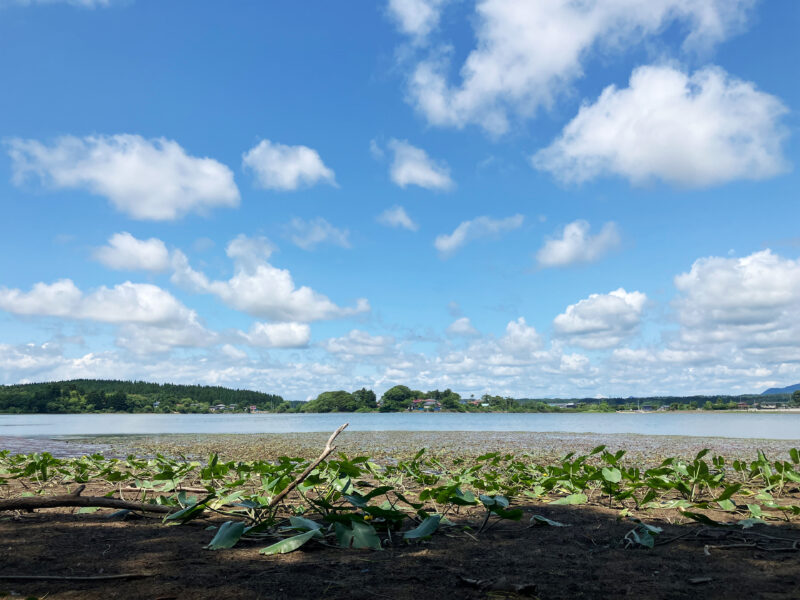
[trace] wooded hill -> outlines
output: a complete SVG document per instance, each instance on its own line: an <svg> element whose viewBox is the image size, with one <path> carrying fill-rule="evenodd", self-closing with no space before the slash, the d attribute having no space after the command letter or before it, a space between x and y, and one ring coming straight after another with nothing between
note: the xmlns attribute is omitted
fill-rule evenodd
<svg viewBox="0 0 800 600"><path fill-rule="evenodd" d="M235 410L242 411L253 405L260 410L289 410L294 403L285 402L281 396L248 390L233 389L217 386L163 384L135 381L78 379L66 381L0 386L0 413L77 413L100 412L148 412L167 413L172 412L203 413L216 404L235 405Z"/></svg>

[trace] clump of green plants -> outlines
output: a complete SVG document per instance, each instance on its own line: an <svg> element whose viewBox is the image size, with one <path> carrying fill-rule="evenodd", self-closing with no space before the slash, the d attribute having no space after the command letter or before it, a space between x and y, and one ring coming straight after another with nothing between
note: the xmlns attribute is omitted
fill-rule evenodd
<svg viewBox="0 0 800 600"><path fill-rule="evenodd" d="M454 517L470 520L473 533L478 536L500 521L522 519L520 502L579 505L586 504L610 507L635 520L636 525L625 537L626 547L652 547L660 529L641 520L651 509L675 509L677 515L708 525L719 525L721 512L738 521L754 523L800 516L800 452L791 449L788 460L770 460L760 451L754 461L729 460L702 450L691 461L671 456L648 468L627 462L624 450L613 452L601 445L584 455L567 454L560 461L541 464L527 455L488 453L471 460L456 459L446 463L420 449L411 459L380 465L368 456L349 457L343 453L315 461L285 456L273 460L223 461L214 453L203 462L182 456L115 459L96 454L75 458L57 458L48 453L16 454L0 451L0 496L0 510L50 506L121 507L114 515L121 517L137 512L162 514L164 526L176 526L211 517L208 550L226 550L246 541L263 543L262 555L292 552L308 544L379 550L391 544L419 543L454 525ZM564 526L541 516L533 515L531 525ZM102 496L81 496L85 485L102 491Z"/></svg>

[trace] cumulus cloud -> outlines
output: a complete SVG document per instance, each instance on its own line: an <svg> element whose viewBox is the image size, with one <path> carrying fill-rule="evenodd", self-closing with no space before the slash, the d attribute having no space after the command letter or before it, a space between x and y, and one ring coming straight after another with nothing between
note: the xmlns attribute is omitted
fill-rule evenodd
<svg viewBox="0 0 800 600"><path fill-rule="evenodd" d="M121 232L113 235L109 238L108 245L96 249L93 254L93 258L111 269L120 270L132 270L163 271L168 269L170 264L169 253L163 241L156 238L150 238L146 240L137 239L128 232Z"/></svg>
<svg viewBox="0 0 800 600"><path fill-rule="evenodd" d="M340 355L346 359L350 359L360 356L375 356L384 355L395 342L393 336L374 336L364 331L353 329L345 336L327 339L322 345L329 353L333 354Z"/></svg>
<svg viewBox="0 0 800 600"><path fill-rule="evenodd" d="M583 220L577 220L564 227L560 237L548 239L535 256L540 267L564 267L576 264L595 262L611 251L618 247L620 243L620 236L616 224L612 222L607 222L596 236L589 235L590 227L589 223Z"/></svg>
<svg viewBox="0 0 800 600"><path fill-rule="evenodd" d="M457 319L447 327L446 332L448 335L457 336L472 336L480 334L472 325L468 317L462 317Z"/></svg>
<svg viewBox="0 0 800 600"><path fill-rule="evenodd" d="M515 321L510 321L507 325L505 334L499 339L499 344L502 349L513 356L519 356L533 353L542 347L542 340L540 336L533 326L529 326L524 317L520 317Z"/></svg>
<svg viewBox="0 0 800 600"><path fill-rule="evenodd" d="M438 24L441 10L448 0L389 0L387 8L389 14L396 23L401 32L419 39L429 34Z"/></svg>
<svg viewBox="0 0 800 600"><path fill-rule="evenodd" d="M29 292L0 287L0 309L19 315L34 315L64 317L110 323L141 323L158 324L196 318L195 313L187 308L168 292L154 285L126 282L110 288L103 286L86 295L69 279L63 279L50 284L36 283Z"/></svg>
<svg viewBox="0 0 800 600"><path fill-rule="evenodd" d="M556 335L567 339L569 343L592 349L608 348L619 345L624 339L633 335L638 329L647 298L645 294L637 291L627 292L622 287L607 294L592 294L587 298L568 306L565 312L556 316L553 322L554 331Z"/></svg>
<svg viewBox="0 0 800 600"><path fill-rule="evenodd" d="M415 147L404 140L391 139L388 145L395 155L390 168L390 178L394 183L403 188L412 185L434 190L451 190L455 185L450 176L449 169L445 163L433 161L423 149Z"/></svg>
<svg viewBox="0 0 800 600"><path fill-rule="evenodd" d="M397 206L397 205L383 211L376 219L379 223L389 227L402 228L412 231L417 231L419 227L417 223L413 221L402 206Z"/></svg>
<svg viewBox="0 0 800 600"><path fill-rule="evenodd" d="M234 266L234 275L228 280L210 280L205 274L195 270L190 266L187 258L180 250L173 254L173 282L197 293L209 293L217 296L228 306L255 316L281 322L304 322L345 317L369 311L370 307L366 299L357 299L355 307L339 307L327 297L306 286L297 287L289 271L275 267L268 262L274 248L266 238L249 238L241 234L229 243L226 252Z"/></svg>
<svg viewBox="0 0 800 600"><path fill-rule="evenodd" d="M584 105L555 142L533 156L532 163L538 169L550 172L563 181L580 182L606 174L617 174L637 184L657 179L684 186L706 186L741 179L764 179L786 170L788 164L782 155L782 143L787 133L778 121L788 110L776 97L757 90L753 84L729 77L720 67L708 67L690 75L668 66L644 66L633 71L628 88L607 87L594 104Z"/></svg>
<svg viewBox="0 0 800 600"><path fill-rule="evenodd" d="M138 135L121 134L112 136L62 137L49 146L35 140L15 138L7 142L13 165L15 183L22 184L29 176L37 176L45 185L58 189L84 189L94 194L106 197L115 208L136 219L149 220L174 220L193 212L202 214L215 207L238 207L240 197L231 169L215 160L190 156L177 142L161 138L148 140Z"/></svg>
<svg viewBox="0 0 800 600"><path fill-rule="evenodd" d="M164 352L174 347L205 347L215 343L216 334L207 330L200 322L197 313L184 305L168 292L154 285L126 282L110 288L102 286L86 294L69 279L63 279L50 284L36 283L28 293L17 289L0 288L0 309L16 315L33 316L47 316L118 325L116 345L137 353Z"/></svg>
<svg viewBox="0 0 800 600"><path fill-rule="evenodd" d="M475 219L462 222L451 234L438 235L434 242L434 246L444 256L448 256L467 243L481 238L494 236L517 229L523 225L524 215L519 214L503 219L494 219L487 216L482 216Z"/></svg>
<svg viewBox="0 0 800 600"><path fill-rule="evenodd" d="M291 146L273 142L269 140L262 140L259 144L243 154L243 167L253 171L259 186L265 189L285 191L297 190L302 187L310 187L319 183L325 183L336 186L335 176L333 171L325 165L317 151L303 145Z"/></svg>
<svg viewBox="0 0 800 600"><path fill-rule="evenodd" d="M460 70L460 81L454 85L447 80L451 66L447 50L432 53L417 64L410 77L410 100L433 125L460 127L475 123L493 135L508 131L510 115L531 116L542 106L549 107L583 74L583 65L595 49L613 53L661 32L673 23L683 25L688 33L683 45L687 48L707 47L723 39L741 27L754 0L712 0L700 3L686 0L614 0L520 2L516 0L479 0L475 6L476 47L470 52Z"/></svg>
<svg viewBox="0 0 800 600"><path fill-rule="evenodd" d="M346 248L350 248L349 235L349 231L345 229L339 229L335 227L323 218L319 217L308 221L298 218L292 219L286 228L290 240L299 247L305 250L313 250L317 245L325 243Z"/></svg>
<svg viewBox="0 0 800 600"><path fill-rule="evenodd" d="M248 333L243 335L244 339L253 346L272 348L299 348L306 347L310 340L310 328L307 324L290 322L284 323L272 323L256 322L250 328Z"/></svg>
<svg viewBox="0 0 800 600"><path fill-rule="evenodd" d="M800 261L784 258L767 249L741 258L710 257L698 259L688 272L675 276L675 285L679 292L674 304L682 327L681 336L684 341L697 344L735 343L738 347L752 349L788 346L797 347L800 336Z"/></svg>

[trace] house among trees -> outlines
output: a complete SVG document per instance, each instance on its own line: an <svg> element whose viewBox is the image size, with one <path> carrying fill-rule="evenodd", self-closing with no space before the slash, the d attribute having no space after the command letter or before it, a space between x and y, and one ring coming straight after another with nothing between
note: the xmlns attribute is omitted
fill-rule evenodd
<svg viewBox="0 0 800 600"><path fill-rule="evenodd" d="M420 398L416 399L413 399L411 405L408 410L412 411L416 410L419 411L440 411L442 407L441 403L437 400L431 399Z"/></svg>

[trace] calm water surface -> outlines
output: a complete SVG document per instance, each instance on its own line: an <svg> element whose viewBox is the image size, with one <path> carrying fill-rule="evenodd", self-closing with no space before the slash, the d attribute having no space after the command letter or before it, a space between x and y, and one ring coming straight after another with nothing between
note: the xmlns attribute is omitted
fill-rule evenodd
<svg viewBox="0 0 800 600"><path fill-rule="evenodd" d="M527 413L523 414L463 414L363 413L359 414L291 414L167 415L133 414L27 415L0 415L0 436L32 437L37 436L48 437L102 435L194 433L282 433L331 431L344 422L350 422L349 430L360 431L501 431L598 433L618 433L791 440L800 439L800 413L752 413L550 414Z"/></svg>

